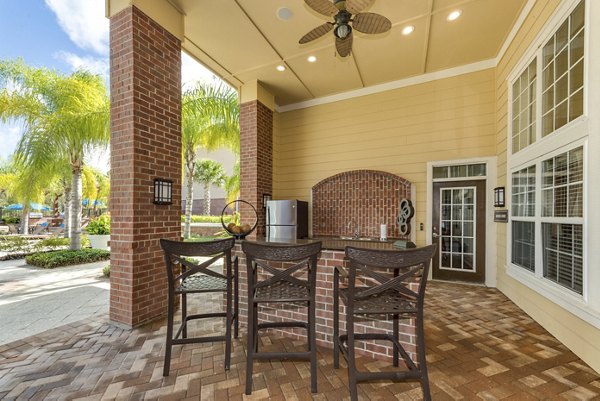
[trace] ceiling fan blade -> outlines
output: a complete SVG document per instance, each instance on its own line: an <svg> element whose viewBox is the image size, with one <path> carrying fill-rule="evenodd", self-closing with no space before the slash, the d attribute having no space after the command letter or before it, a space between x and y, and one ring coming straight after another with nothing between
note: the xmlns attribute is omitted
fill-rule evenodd
<svg viewBox="0 0 600 401"><path fill-rule="evenodd" d="M391 24L390 20L383 16L379 14L373 13L359 13L353 17L352 27L360 32L371 34L384 33L391 29Z"/></svg>
<svg viewBox="0 0 600 401"><path fill-rule="evenodd" d="M374 1L375 0L347 0L346 3L346 9L352 14L357 14L371 6Z"/></svg>
<svg viewBox="0 0 600 401"><path fill-rule="evenodd" d="M352 49L353 37L352 32L350 32L350 33L345 39L341 39L336 37L336 49L338 53L341 57L345 57L349 55L350 54Z"/></svg>
<svg viewBox="0 0 600 401"><path fill-rule="evenodd" d="M305 2L310 8L319 13L326 16L333 16L337 14L339 10L328 0L304 0Z"/></svg>
<svg viewBox="0 0 600 401"><path fill-rule="evenodd" d="M317 27L310 31L302 37L299 41L300 45L301 44L307 43L320 37L328 33L329 32L333 29L333 23L328 22L324 24Z"/></svg>

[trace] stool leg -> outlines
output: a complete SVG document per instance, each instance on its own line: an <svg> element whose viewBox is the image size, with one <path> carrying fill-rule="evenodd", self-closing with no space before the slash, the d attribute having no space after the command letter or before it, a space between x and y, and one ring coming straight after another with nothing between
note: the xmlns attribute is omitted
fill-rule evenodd
<svg viewBox="0 0 600 401"><path fill-rule="evenodd" d="M399 342L399 317L396 313L394 316L393 314L393 335L397 342L398 340ZM393 366L398 368L399 364L399 351L398 347L395 342L393 345Z"/></svg>
<svg viewBox="0 0 600 401"><path fill-rule="evenodd" d="M347 342L348 354L348 379L349 383L350 397L351 401L357 401L358 399L357 381L356 374L355 347L354 349L354 325L353 316L349 313L347 313L346 324L346 330L348 338ZM349 310L348 306L345 307Z"/></svg>
<svg viewBox="0 0 600 401"><path fill-rule="evenodd" d="M187 296L184 292L181 295L181 321L183 325L182 336L182 338L187 338L187 324L186 320L187 316Z"/></svg>
<svg viewBox="0 0 600 401"><path fill-rule="evenodd" d="M237 265L238 263L236 259L235 264L234 285L235 289L234 304L235 324L234 329L234 338L238 339L239 331L239 287L238 270Z"/></svg>
<svg viewBox="0 0 600 401"><path fill-rule="evenodd" d="M246 382L245 395L251 395L252 391L252 382L253 364L255 327L254 326L254 315L255 313L252 300L252 294L248 294L248 315L247 320L248 324L247 337L247 343L246 374Z"/></svg>
<svg viewBox="0 0 600 401"><path fill-rule="evenodd" d="M225 357L224 370L230 370L231 350L231 342L232 308L231 310L232 302L232 283L230 279L227 280L226 301L226 318L225 349Z"/></svg>
<svg viewBox="0 0 600 401"><path fill-rule="evenodd" d="M165 353L165 359L163 372L163 376L168 376L170 369L171 354L172 344L173 328L174 314L174 295L170 289L168 297L167 326L166 342Z"/></svg>
<svg viewBox="0 0 600 401"><path fill-rule="evenodd" d="M419 369L421 374L420 380L423 393L424 400L429 401L431 400L430 388L428 378L428 371L426 361L425 346L424 329L422 312L416 317L417 345L417 357L419 365Z"/></svg>
<svg viewBox="0 0 600 401"><path fill-rule="evenodd" d="M316 314L314 288L313 290L312 298L309 305L309 334L308 338L309 340L310 354L311 376L311 393L317 393L317 365L316 342Z"/></svg>
<svg viewBox="0 0 600 401"><path fill-rule="evenodd" d="M338 295L339 291L339 274L337 270L338 269L334 269L334 277L333 306L333 364L335 369L339 369L339 299Z"/></svg>

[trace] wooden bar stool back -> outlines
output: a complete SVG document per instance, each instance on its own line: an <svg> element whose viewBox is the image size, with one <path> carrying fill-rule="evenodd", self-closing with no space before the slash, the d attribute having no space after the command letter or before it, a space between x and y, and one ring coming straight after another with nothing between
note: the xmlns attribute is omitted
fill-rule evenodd
<svg viewBox="0 0 600 401"><path fill-rule="evenodd" d="M431 260L436 250L436 244L424 247L405 250L377 250L346 247L347 270L342 267L336 267L334 271L334 367L339 369L339 352L347 359L349 387L352 401L356 401L358 397L357 383L361 381L378 380L420 380L425 400L431 400L425 355L425 347L423 321L423 310L426 284ZM366 342L374 340L390 341L393 346L393 367L399 367L399 355L403 360L407 368L380 372L365 372L357 370L355 359L355 341ZM416 335L416 364L399 342L399 323L400 319L408 319L409 324L413 324ZM368 332L355 333L355 321L365 317L369 319L384 319L392 321L392 333ZM340 320L339 315L340 299L346 308L346 334L340 335ZM340 285L341 280L347 281L347 287L342 289Z"/></svg>
<svg viewBox="0 0 600 401"><path fill-rule="evenodd" d="M199 343L225 341L225 370L230 369L231 347L231 326L234 325L234 338L238 337L239 326L238 319L239 302L238 287L238 264L237 257L232 257L231 251L235 242L234 238L205 242L184 242L161 239L160 244L163 250L168 281L167 335L166 342L165 361L163 375L169 376L172 346L178 344ZM200 313L187 315L187 296L192 294L215 293L225 293L225 311L204 311ZM187 322L197 319L217 318L225 316L225 331L224 335L195 337L187 338ZM181 295L181 324L174 336L173 331L175 308L175 300L177 295ZM198 257L209 258L202 262L193 260ZM220 261L224 263L221 268Z"/></svg>
<svg viewBox="0 0 600 401"><path fill-rule="evenodd" d="M315 301L317 260L321 247L321 242L298 245L267 244L248 242L242 242L242 248L246 256L248 284L248 330L247 349L246 394L250 395L252 391L252 376L254 360L284 359L289 360L310 360L311 380L311 390L314 394L317 390L316 336ZM307 330L308 350L304 352L258 352L258 333L260 329L281 328L293 328L294 326ZM306 321L291 320L272 322L258 322L258 306L262 304L274 304L293 305L308 308L308 317Z"/></svg>

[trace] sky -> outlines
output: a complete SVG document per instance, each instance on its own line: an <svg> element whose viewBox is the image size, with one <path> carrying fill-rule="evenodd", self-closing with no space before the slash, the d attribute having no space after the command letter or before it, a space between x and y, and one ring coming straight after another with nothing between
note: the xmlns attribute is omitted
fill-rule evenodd
<svg viewBox="0 0 600 401"><path fill-rule="evenodd" d="M80 68L102 75L108 86L109 76L109 21L105 17L105 0L0 0L0 59L11 59L22 58L28 65L53 69L68 74ZM6 160L13 152L22 134L21 124L0 124L0 159ZM213 74L183 52L182 63L182 81L186 83L213 79ZM91 165L107 171L107 152L91 155L86 161Z"/></svg>

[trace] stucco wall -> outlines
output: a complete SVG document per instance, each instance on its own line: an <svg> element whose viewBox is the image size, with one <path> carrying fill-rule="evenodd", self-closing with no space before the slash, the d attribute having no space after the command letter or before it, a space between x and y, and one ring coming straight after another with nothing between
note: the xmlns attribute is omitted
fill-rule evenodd
<svg viewBox="0 0 600 401"><path fill-rule="evenodd" d="M278 114L275 118L273 196L280 199L287 198L310 200L310 188L324 178L346 171L360 169L379 170L398 175L414 183L416 187L414 228L426 220L426 171L428 161L460 159L496 155L494 69L489 69L384 92ZM425 244L425 231L417 231L416 242Z"/></svg>

